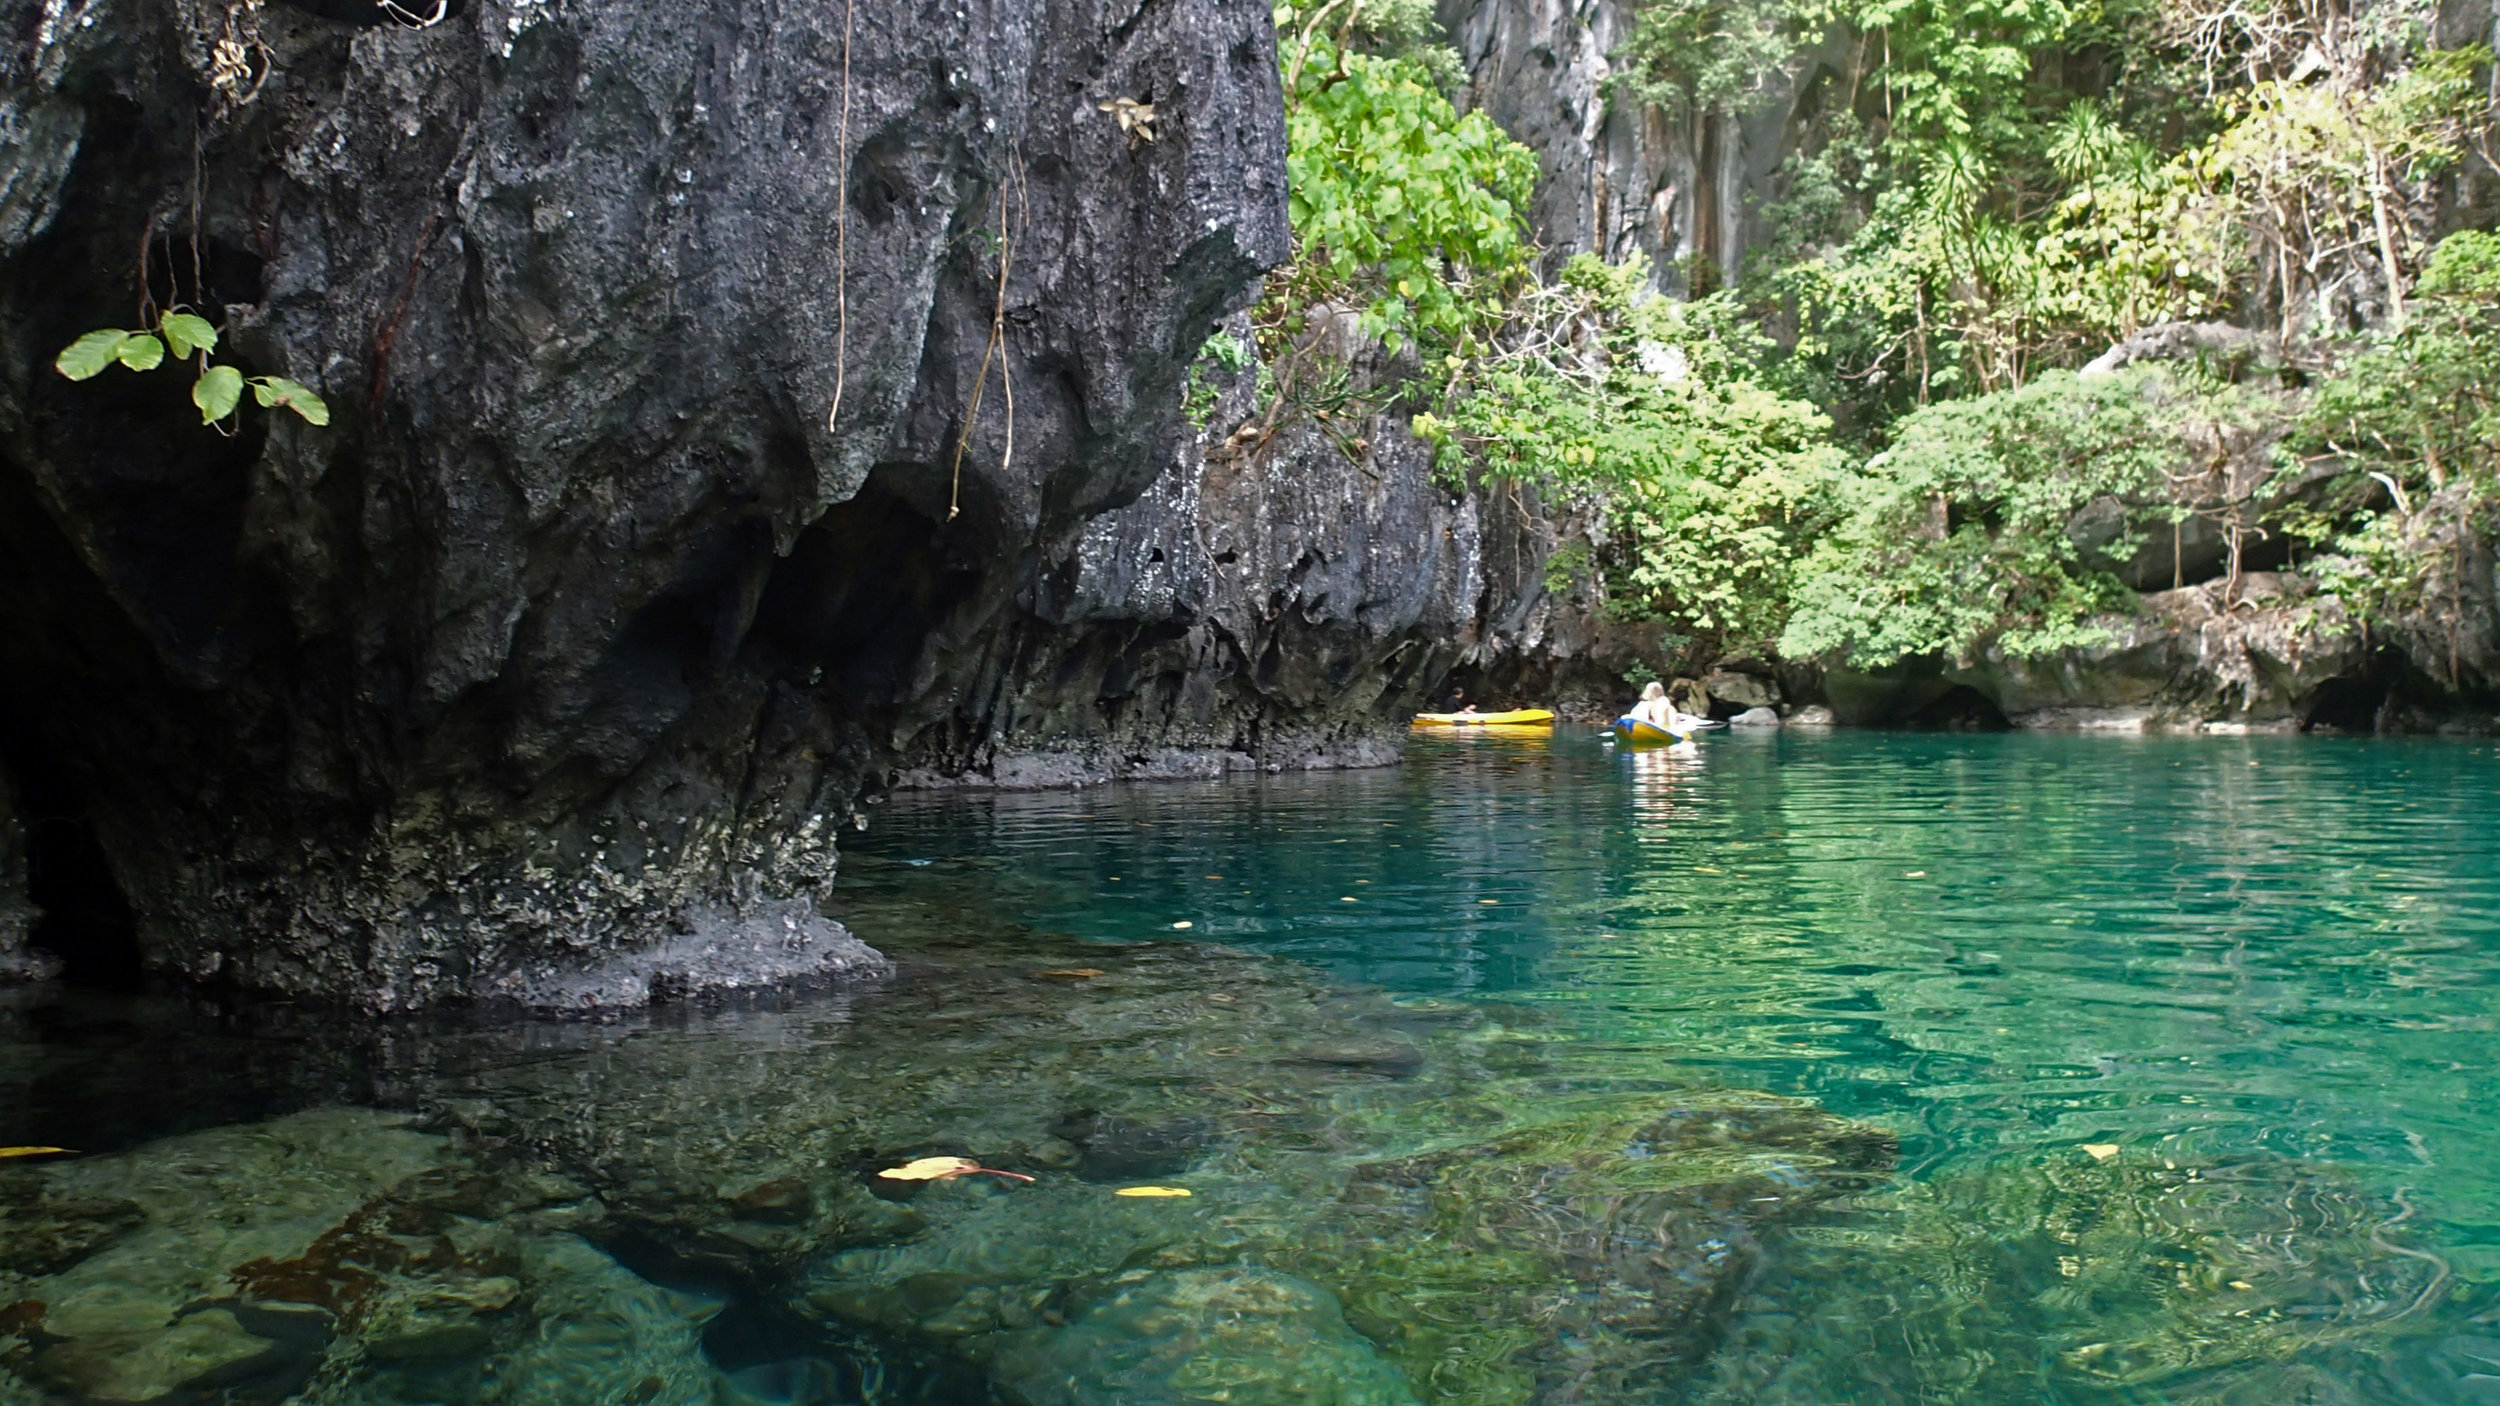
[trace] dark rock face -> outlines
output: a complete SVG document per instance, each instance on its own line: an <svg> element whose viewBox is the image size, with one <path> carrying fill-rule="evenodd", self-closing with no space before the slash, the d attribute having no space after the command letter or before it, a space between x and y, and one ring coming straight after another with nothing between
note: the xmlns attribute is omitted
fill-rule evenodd
<svg viewBox="0 0 2500 1406"><path fill-rule="evenodd" d="M859 0L845 79L844 6L473 0L425 31L198 0L83 8L0 0L0 326L0 601L8 610L5 706L74 776L155 964L197 977L401 1007L474 996L634 999L636 986L731 978L760 923L798 966L868 968L871 955L802 903L833 865L833 835L891 738L953 713L997 620L1092 516L1136 497L1167 461L1187 358L1285 250L1280 100L1267 10L1244 0L964 8ZM132 317L143 246L147 289L219 320L229 360L314 384L337 414L326 431L248 410L231 438L197 425L179 368L68 384L47 363L76 334ZM216 40L239 35L266 80L246 106L214 87ZM1127 132L1102 103L1150 103L1147 132Z"/></svg>
<svg viewBox="0 0 2500 1406"><path fill-rule="evenodd" d="M1412 716L1459 674L1479 699L1598 709L1641 640L1596 622L1591 597L1549 588L1545 567L1572 528L1520 487L1458 494L1434 476L1430 449L1410 433L1402 411L1328 424L1293 418L1267 428L1246 374L1224 390L1205 426L1186 439L1144 497L1095 521L1040 572L987 643L976 684L958 693L956 709L896 738L902 785L1044 788L1101 781L1383 764L1398 757ZM1357 377L1379 378L1385 369L1357 359Z"/></svg>
<svg viewBox="0 0 2500 1406"><path fill-rule="evenodd" d="M52 964L43 954L29 950L24 943L37 913L27 894L27 842L21 808L13 782L5 770L0 770L0 982L39 979L51 974Z"/></svg>

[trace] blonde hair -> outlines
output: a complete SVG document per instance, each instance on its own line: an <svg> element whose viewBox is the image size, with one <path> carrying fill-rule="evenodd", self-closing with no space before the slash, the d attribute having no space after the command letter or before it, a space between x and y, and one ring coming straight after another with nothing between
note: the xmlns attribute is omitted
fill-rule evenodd
<svg viewBox="0 0 2500 1406"><path fill-rule="evenodd" d="M1652 679L1645 687L1641 696L1644 701L1666 697L1666 691L1664 684Z"/></svg>

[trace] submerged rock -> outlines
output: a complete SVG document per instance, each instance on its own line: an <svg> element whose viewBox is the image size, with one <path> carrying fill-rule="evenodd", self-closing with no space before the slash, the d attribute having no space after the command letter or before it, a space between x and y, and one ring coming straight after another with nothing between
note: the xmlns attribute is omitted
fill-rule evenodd
<svg viewBox="0 0 2500 1406"><path fill-rule="evenodd" d="M1887 1177L1895 1149L1889 1132L1840 1119L1808 1104L1760 1095L1700 1094L1581 1101L1487 1142L1358 1166L1334 1212L1274 1251L1275 1261L1341 1286L1350 1319L1441 1400L1490 1403L1519 1400L1629 1400L1679 1377L1714 1350L1759 1260L1762 1234Z"/></svg>
<svg viewBox="0 0 2500 1406"><path fill-rule="evenodd" d="M1903 1186L1833 1224L1799 1229L1782 1241L1779 1271L1758 1285L1730 1341L1689 1395L1700 1406L1804 1406L1838 1400L2070 1400L2148 1396L2201 1406L2263 1406L2291 1401L2350 1406L2396 1399L2463 1400L2453 1379L2416 1398L2390 1392L2388 1383L2418 1375L2422 1335L2436 1333L2455 1274L2443 1259L2408 1242L2406 1205L2366 1190L2341 1169L2274 1157L2217 1164L2123 1147L2104 1158L2070 1148Z"/></svg>
<svg viewBox="0 0 2500 1406"><path fill-rule="evenodd" d="M1400 1373L1379 1357L1372 1344L1347 1326L1334 1297L1316 1285L1265 1269L1230 1267L1147 1274L1097 1302L1063 1330L1037 1334L1002 1350L993 1364L993 1381L1020 1406L1175 1406L1215 1400L1246 1406L1416 1406L1418 1399Z"/></svg>

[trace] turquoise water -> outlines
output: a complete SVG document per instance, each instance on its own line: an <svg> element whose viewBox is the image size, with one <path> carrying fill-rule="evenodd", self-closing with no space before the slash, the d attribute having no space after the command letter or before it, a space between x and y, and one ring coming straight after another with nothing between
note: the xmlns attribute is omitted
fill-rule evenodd
<svg viewBox="0 0 2500 1406"><path fill-rule="evenodd" d="M2291 1399L2500 1400L2500 1039L2500 754L2486 742L1834 734L1714 738L1694 756L1618 753L1565 732L1554 740L1419 739L1405 768L1384 773L898 804L860 849L896 861L989 860L992 895L1038 925L1108 942L1186 935L1283 954L1397 995L1532 1009L1555 1060L1591 1088L1686 1079L1784 1091L1899 1131L1906 1203L1866 1209L1857 1244L1906 1275L1942 1270L1883 1237L1977 1187L1998 1170L2102 1149L2179 1168L2261 1168L2252 1198L2348 1199L2351 1208L2216 1234L2402 1239L2401 1283L2341 1286L2336 1303L2270 1304L2286 1318L2378 1323L2381 1333L2288 1346L2289 1367L2254 1384L2134 1383L2147 1399L2208 1399L2201 1391L2293 1392ZM1812 1388L1838 1399L1992 1399L1990 1382L1923 1375L1916 1342L1862 1342L1825 1319L1818 1331L1889 1359L1831 1365ZM2091 1345L2097 1308L2089 1301L1991 1326L2040 1352ZM1782 1284L1774 1263L1753 1307L1790 1322L1833 1285ZM1797 1276L1867 1273L1854 1256L1824 1248L1785 1267ZM2041 1229L2028 1203L1997 1228L1967 1205L1951 1217L2016 1241ZM1900 1309L1899 1284L1858 1285L1883 1303L1818 1307L1876 1317ZM2040 1297L2014 1263L1972 1295ZM2017 1371L2009 1400L2039 1399L2037 1379Z"/></svg>
<svg viewBox="0 0 2500 1406"><path fill-rule="evenodd" d="M1831 1403L2500 1403L2500 751L2487 742L1830 734L1713 737L1694 754L1621 753L1567 730L1553 738L1420 738L1397 769L1027 795L896 797L854 842L827 908L897 957L900 974L871 988L555 1023L343 1021L324 1013L53 991L0 998L0 1143L73 1146L79 1155L0 1162L0 1405L107 1398L212 1406L614 1401L673 1406L1254 1403L1827 1406ZM878 1172L935 1155L1011 1172L900 1186ZM1139 1183L1190 1196L1121 1199Z"/></svg>

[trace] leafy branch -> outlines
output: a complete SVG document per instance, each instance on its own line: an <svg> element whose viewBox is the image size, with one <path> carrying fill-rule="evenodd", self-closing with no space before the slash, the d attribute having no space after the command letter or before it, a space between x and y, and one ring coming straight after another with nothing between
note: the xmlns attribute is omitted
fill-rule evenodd
<svg viewBox="0 0 2500 1406"><path fill-rule="evenodd" d="M82 335L54 359L57 372L72 381L86 381L118 364L138 373L154 370L166 362L169 350L178 364L196 357L199 369L190 397L206 425L215 425L235 414L247 385L262 408L287 408L314 426L327 426L331 415L322 397L300 383L281 376L248 377L232 365L210 363L209 357L218 344L219 332L209 321L192 313L169 311L161 315L154 329L98 329Z"/></svg>

